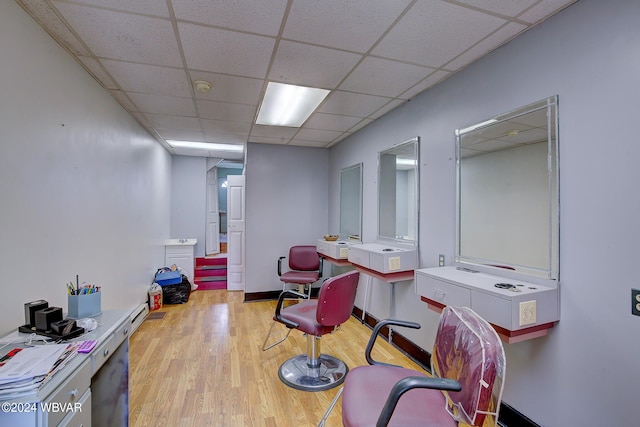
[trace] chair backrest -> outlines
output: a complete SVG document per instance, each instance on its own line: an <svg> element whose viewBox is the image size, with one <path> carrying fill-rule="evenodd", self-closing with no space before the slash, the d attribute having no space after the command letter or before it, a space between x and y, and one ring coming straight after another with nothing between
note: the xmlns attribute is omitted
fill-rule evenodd
<svg viewBox="0 0 640 427"><path fill-rule="evenodd" d="M356 271L351 271L328 279L323 283L318 295L318 301L316 313L316 321L323 326L337 326L347 321L353 310L360 272Z"/></svg>
<svg viewBox="0 0 640 427"><path fill-rule="evenodd" d="M291 270L304 271L310 271L319 270L320 264L320 260L316 246L308 245L301 245L297 246L292 246L289 251L288 263Z"/></svg>
<svg viewBox="0 0 640 427"><path fill-rule="evenodd" d="M482 426L487 416L493 417L494 426L497 422L506 368L506 361L502 342L492 326L468 307L454 307L448 306L443 309L434 345L431 359L432 373L438 377L454 379L460 382L462 389L458 392L443 392L447 400L447 409L456 420L475 426Z"/></svg>

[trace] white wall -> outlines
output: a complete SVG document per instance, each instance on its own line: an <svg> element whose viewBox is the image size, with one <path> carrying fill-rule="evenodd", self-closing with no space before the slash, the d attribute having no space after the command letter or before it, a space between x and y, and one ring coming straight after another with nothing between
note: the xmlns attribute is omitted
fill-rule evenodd
<svg viewBox="0 0 640 427"><path fill-rule="evenodd" d="M170 193L171 197L170 238L197 238L197 243L193 251L196 258L205 256L206 222L206 157L173 156ZM167 189L167 196L170 190Z"/></svg>
<svg viewBox="0 0 640 427"><path fill-rule="evenodd" d="M640 385L638 365L640 318L630 315L630 289L640 287L637 271L640 200L638 196L640 145L636 140L640 93L640 2L633 0L582 0L366 128L331 150L330 182L337 183L340 168L364 161L364 241L376 239L376 152L416 135L421 136L420 189L420 259L422 267L437 267L438 253L445 253L449 263L454 252L455 190L454 130L558 93L559 97L561 222L561 320L546 337L507 346L507 377L503 400L542 426L637 426ZM397 285L397 313L423 324L422 330L405 332L408 337L429 350L432 345L437 318L415 295L412 283ZM389 292L386 284L374 282L370 307L377 318L388 315ZM332 184L330 198L330 228L337 227L339 194ZM362 286L357 303L362 304Z"/></svg>
<svg viewBox="0 0 640 427"><path fill-rule="evenodd" d="M280 256L288 256L289 246L310 244L315 245L317 239L328 233L328 190L329 151L324 149L249 143L247 147L246 178L246 278L245 291L249 293L283 289L277 275L277 261ZM339 183L332 191L339 192Z"/></svg>
<svg viewBox="0 0 640 427"><path fill-rule="evenodd" d="M0 270L3 274L0 284L0 333L7 332L24 323L24 303L41 298L48 300L51 306L67 307L65 283L79 275L80 280L103 286L102 309L127 307L146 301L146 291L156 267L164 261L163 241L168 238L169 222L170 155L13 1L1 1L0 6L0 147Z"/></svg>

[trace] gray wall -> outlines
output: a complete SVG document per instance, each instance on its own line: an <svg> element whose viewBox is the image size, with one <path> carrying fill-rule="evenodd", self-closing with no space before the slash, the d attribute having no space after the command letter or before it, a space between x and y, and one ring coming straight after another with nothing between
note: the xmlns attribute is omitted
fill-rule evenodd
<svg viewBox="0 0 640 427"><path fill-rule="evenodd" d="M164 262L164 240L169 237L169 199L171 156L100 86L13 1L1 1L0 6L0 95L0 262L2 298L0 304L0 333L9 332L24 322L24 302L43 298L53 306L68 307L65 284L79 275L80 280L102 286L102 309L136 306L146 300L146 291L157 267Z"/></svg>
<svg viewBox="0 0 640 427"><path fill-rule="evenodd" d="M182 156L173 156L171 178L171 190L167 189L167 196L171 196L170 234L170 238L197 238L197 243L194 249L194 256L199 257L205 256L206 204L206 184L207 166L205 157Z"/></svg>
<svg viewBox="0 0 640 427"><path fill-rule="evenodd" d="M277 275L277 261L280 256L287 256L290 246L307 244L315 245L317 239L328 233L328 190L329 151L324 149L248 143L247 147L246 176L246 273L245 292L249 293L283 289ZM338 192L339 184L331 190Z"/></svg>
<svg viewBox="0 0 640 427"><path fill-rule="evenodd" d="M449 263L454 252L455 190L454 130L558 93L559 97L561 204L561 320L546 337L506 346L507 376L503 400L543 426L637 426L640 385L638 365L640 318L630 315L630 288L640 287L637 271L638 245L640 239L638 185L640 174L637 164L640 154L637 133L640 92L640 44L640 2L633 0L581 0L572 6L351 137L331 150L331 183L337 182L341 167L364 161L364 241L376 239L376 152L416 135L421 136L420 241L420 266L436 267L439 253L446 254ZM412 283L398 285L397 313L423 324L423 330L405 333L427 350L432 345L437 318L415 295ZM388 316L389 293L387 285L374 281L370 308L377 317ZM332 184L330 198L330 228L337 228L339 194ZM363 286L359 287L358 304L362 304Z"/></svg>

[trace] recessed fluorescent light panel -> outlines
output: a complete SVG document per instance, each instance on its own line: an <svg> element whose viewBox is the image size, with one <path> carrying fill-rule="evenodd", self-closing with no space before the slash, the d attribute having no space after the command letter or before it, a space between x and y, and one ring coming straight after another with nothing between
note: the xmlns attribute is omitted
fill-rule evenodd
<svg viewBox="0 0 640 427"><path fill-rule="evenodd" d="M227 144L213 143L199 142L185 141L167 140L168 144L175 148L189 148L211 150L220 151L241 152L245 149L243 145Z"/></svg>
<svg viewBox="0 0 640 427"><path fill-rule="evenodd" d="M329 93L329 90L292 85L279 83L269 82L256 120L256 124L263 125L277 126L300 127L320 104Z"/></svg>

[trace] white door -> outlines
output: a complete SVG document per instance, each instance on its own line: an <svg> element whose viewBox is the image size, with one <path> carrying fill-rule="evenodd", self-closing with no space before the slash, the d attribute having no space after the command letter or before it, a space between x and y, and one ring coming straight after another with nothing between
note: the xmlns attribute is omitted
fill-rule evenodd
<svg viewBox="0 0 640 427"><path fill-rule="evenodd" d="M244 265L245 255L245 196L244 192L245 178L243 175L229 175L227 178L227 234L228 241L227 252L227 289L244 291L245 286L245 269Z"/></svg>
<svg viewBox="0 0 640 427"><path fill-rule="evenodd" d="M206 219L205 250L207 255L220 253L219 222L217 179L217 168L213 167L207 171L206 186Z"/></svg>

